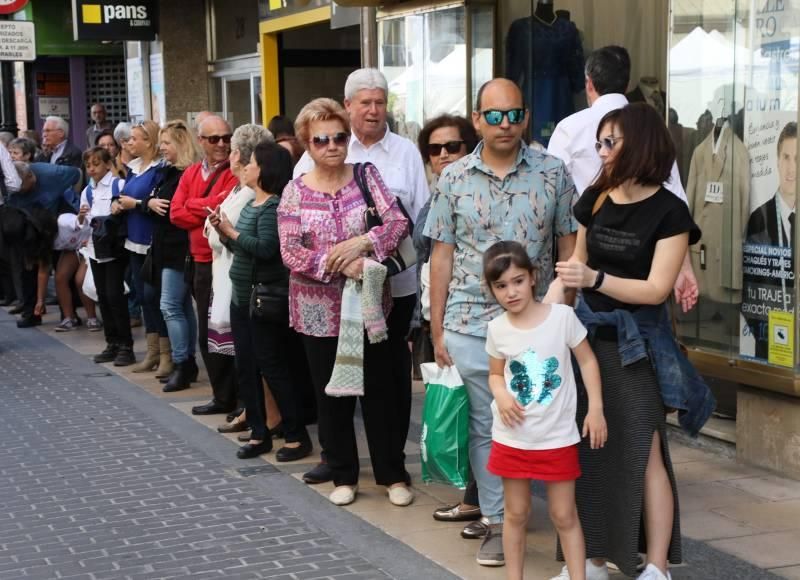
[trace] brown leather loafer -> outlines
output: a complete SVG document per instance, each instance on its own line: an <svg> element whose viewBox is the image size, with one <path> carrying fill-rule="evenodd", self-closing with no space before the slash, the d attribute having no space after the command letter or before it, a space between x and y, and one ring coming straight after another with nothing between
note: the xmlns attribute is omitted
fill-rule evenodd
<svg viewBox="0 0 800 580"><path fill-rule="evenodd" d="M221 433L236 433L250 430L248 425L246 421L236 421L234 422L229 422L221 425L217 427L217 431Z"/></svg>
<svg viewBox="0 0 800 580"><path fill-rule="evenodd" d="M466 539L480 539L486 536L488 532L490 524L489 523L488 518L483 517L478 520L471 523L464 527L461 533L461 536Z"/></svg>
<svg viewBox="0 0 800 580"><path fill-rule="evenodd" d="M433 514L433 518L438 521L471 521L480 519L481 515L480 507L476 507L468 509L462 509L460 503L457 504L441 507L435 510Z"/></svg>

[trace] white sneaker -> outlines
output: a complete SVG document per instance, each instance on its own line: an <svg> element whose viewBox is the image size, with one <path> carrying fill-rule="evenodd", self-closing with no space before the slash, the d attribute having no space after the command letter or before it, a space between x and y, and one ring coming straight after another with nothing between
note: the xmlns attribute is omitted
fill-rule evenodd
<svg viewBox="0 0 800 580"><path fill-rule="evenodd" d="M389 500L393 505L402 507L410 505L414 499L414 492L407 486L399 485L399 486L387 488Z"/></svg>
<svg viewBox="0 0 800 580"><path fill-rule="evenodd" d="M335 488L329 496L329 500L334 504L340 506L348 505L354 502L358 490L358 486L353 486L343 485Z"/></svg>
<svg viewBox="0 0 800 580"><path fill-rule="evenodd" d="M672 580L669 571L666 572L666 575L657 567L653 564L648 564L644 571L638 578L638 580Z"/></svg>
<svg viewBox="0 0 800 580"><path fill-rule="evenodd" d="M609 580L608 568L605 563L599 566L594 564L591 559L586 559L586 580ZM571 580L568 571L567 566L564 566L559 575L552 578L549 580Z"/></svg>

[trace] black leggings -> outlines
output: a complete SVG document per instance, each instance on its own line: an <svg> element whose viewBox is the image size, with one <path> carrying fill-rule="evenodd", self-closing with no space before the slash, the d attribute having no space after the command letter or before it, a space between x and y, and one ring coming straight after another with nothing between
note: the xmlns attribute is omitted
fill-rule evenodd
<svg viewBox="0 0 800 580"><path fill-rule="evenodd" d="M98 262L90 259L91 268L98 297L98 302L103 320L106 342L110 345L115 345L132 347L133 343L126 297L124 293L124 277L127 264L127 256L124 255L109 262Z"/></svg>
<svg viewBox="0 0 800 580"><path fill-rule="evenodd" d="M403 425L408 426L409 415L402 416L396 405L398 399L397 382L389 380L393 359L401 355L395 351L396 343L390 340L371 345L364 335L364 396L358 397L360 401L371 461L376 483L387 486L401 482L409 483L410 479L405 469L404 438L401 444L398 434ZM357 397L331 397L325 394L324 390L331 376L335 362L338 337L315 337L302 335L317 400L317 409L320 440L333 475L335 485L354 485L358 483L359 473L359 458L354 425L354 414Z"/></svg>

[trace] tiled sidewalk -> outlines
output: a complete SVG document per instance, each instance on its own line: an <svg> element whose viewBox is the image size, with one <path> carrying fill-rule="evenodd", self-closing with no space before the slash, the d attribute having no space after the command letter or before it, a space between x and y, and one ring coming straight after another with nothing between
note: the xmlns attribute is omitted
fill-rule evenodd
<svg viewBox="0 0 800 580"><path fill-rule="evenodd" d="M778 577L800 580L800 482L776 476L762 470L741 465L726 457L673 441L671 448L680 490L681 514L686 564L673 569L673 578L763 578ZM363 468L358 500L346 509L393 536L463 578L504 579L504 570L479 567L473 559L479 544L459 538L460 525L437 522L430 517L435 506L457 501L461 492L442 486L420 484L419 446L411 440L419 429L412 424L412 434L406 448L409 470L416 483L417 498L412 506L403 509L390 505L383 489L372 484L365 441L359 440ZM529 527L526 577L548 579L560 570L560 564L554 561L555 534L549 522L544 500L537 493ZM189 390L169 395L161 393L161 386L150 374L133 374L127 369L103 365L189 415L191 406L210 399L211 388L204 379ZM102 333L89 333L84 329L67 333L54 333L55 316L49 314L43 326L30 332L46 332L81 354L93 354L102 349ZM262 459L297 477L319 458L315 455L299 463L278 464L271 452ZM411 422L419 422L423 396L422 385L416 383ZM220 416L194 418L212 430L224 419ZM136 329L137 350L144 345L141 329ZM333 488L328 484L314 487L319 492L326 495ZM219 435L235 442L235 435Z"/></svg>

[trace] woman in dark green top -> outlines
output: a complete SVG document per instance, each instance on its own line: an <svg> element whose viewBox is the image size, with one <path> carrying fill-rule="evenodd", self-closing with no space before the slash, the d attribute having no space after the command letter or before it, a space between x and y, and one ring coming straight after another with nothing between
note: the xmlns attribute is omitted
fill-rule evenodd
<svg viewBox="0 0 800 580"><path fill-rule="evenodd" d="M265 283L271 286L284 284L288 289L288 272L281 259L276 214L281 192L291 178L292 164L290 155L284 148L272 142L262 142L256 147L249 163L244 169L243 182L257 193L255 199L243 208L235 229L220 210L211 214L210 221L235 256L229 273L232 283L231 320L240 393L245 405L247 420L252 430L250 441L239 449L236 455L244 460L272 450L272 442L267 425L265 398L261 382L262 375L274 395L282 416L286 445L276 452L276 461L291 461L301 459L311 453L312 445L305 427L301 382L307 376L307 365L301 341L289 325L268 322L252 318L249 313L249 303L253 284Z"/></svg>

